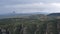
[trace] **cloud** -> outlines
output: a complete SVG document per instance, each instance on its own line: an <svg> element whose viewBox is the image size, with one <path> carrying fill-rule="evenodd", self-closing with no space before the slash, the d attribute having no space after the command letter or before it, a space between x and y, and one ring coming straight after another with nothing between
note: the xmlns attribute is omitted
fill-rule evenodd
<svg viewBox="0 0 60 34"><path fill-rule="evenodd" d="M55 12L53 11L57 12L60 11L59 8L60 10L60 3L47 3L39 2L41 3L37 3L27 4L22 4L10 5L5 5L6 10L7 9L10 9L11 11L24 12L42 12L40 11L47 12Z"/></svg>
<svg viewBox="0 0 60 34"><path fill-rule="evenodd" d="M0 13L11 13L12 11L16 11L18 13L24 13L37 12L50 12L48 13L56 12L60 12L60 3L56 3L60 1L54 0L4 0L6 1L0 0L1 1L0 4Z"/></svg>
<svg viewBox="0 0 60 34"><path fill-rule="evenodd" d="M45 3L60 3L60 0L0 0L0 5L10 5L21 4L25 4L36 3L42 2Z"/></svg>

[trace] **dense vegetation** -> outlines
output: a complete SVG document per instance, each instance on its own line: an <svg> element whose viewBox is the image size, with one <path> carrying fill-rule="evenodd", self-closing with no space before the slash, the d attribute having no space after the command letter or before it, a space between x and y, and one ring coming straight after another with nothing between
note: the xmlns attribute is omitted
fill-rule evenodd
<svg viewBox="0 0 60 34"><path fill-rule="evenodd" d="M59 34L60 29L59 28L59 19L57 22L57 19L53 19L49 17L42 15L44 16L37 15L39 16L35 15L37 16L31 16L28 18L12 18L0 19L0 34L5 34L3 33L8 34ZM58 23L58 28L57 26ZM58 30L59 30L59 31L58 32Z"/></svg>

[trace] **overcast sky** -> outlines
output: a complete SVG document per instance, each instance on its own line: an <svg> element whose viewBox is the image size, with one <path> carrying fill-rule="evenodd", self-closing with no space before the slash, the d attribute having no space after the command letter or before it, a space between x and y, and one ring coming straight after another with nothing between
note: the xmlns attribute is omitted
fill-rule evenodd
<svg viewBox="0 0 60 34"><path fill-rule="evenodd" d="M48 13L56 12L60 12L60 0L0 0L0 14L8 13L12 13L14 11L17 13L25 13L38 12L50 12Z"/></svg>

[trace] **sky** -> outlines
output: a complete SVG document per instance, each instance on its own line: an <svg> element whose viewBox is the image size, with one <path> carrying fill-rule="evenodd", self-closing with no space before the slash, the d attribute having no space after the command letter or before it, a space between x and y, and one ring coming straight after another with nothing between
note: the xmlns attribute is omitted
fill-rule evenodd
<svg viewBox="0 0 60 34"><path fill-rule="evenodd" d="M0 14L13 13L14 10L16 13L26 13L39 12L43 12L54 13L58 13L56 12L60 13L60 0L0 0Z"/></svg>

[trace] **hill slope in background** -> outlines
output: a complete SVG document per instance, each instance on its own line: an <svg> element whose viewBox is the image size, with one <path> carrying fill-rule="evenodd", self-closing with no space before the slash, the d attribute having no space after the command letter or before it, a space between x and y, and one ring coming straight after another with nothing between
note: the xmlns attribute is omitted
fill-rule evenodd
<svg viewBox="0 0 60 34"><path fill-rule="evenodd" d="M47 16L60 16L60 13L52 13Z"/></svg>

